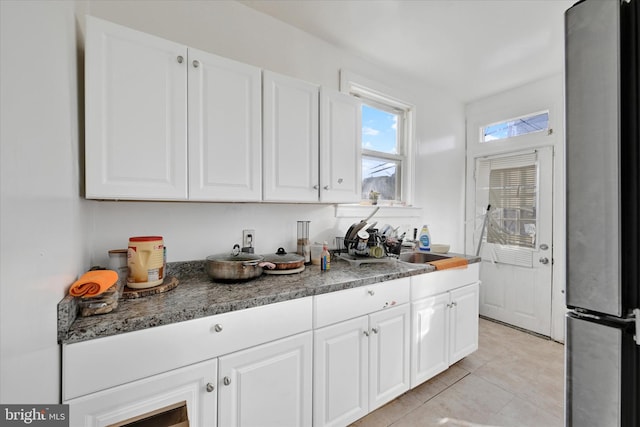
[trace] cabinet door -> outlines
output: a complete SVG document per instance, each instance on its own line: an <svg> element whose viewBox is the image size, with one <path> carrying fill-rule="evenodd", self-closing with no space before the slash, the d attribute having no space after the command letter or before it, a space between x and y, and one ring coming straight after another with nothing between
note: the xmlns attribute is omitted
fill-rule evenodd
<svg viewBox="0 0 640 427"><path fill-rule="evenodd" d="M262 157L261 150L261 69L195 49L189 48L188 70L189 156L189 200L241 201L261 201L261 161Z"/></svg>
<svg viewBox="0 0 640 427"><path fill-rule="evenodd" d="M114 425L124 425L124 421L131 422L138 419L145 418L148 414L160 412L159 410L185 403L190 427L211 427L216 425L217 399L217 358L164 373L64 402L69 404L71 426L98 427ZM159 420L157 425L162 425Z"/></svg>
<svg viewBox="0 0 640 427"><path fill-rule="evenodd" d="M299 426L312 426L312 332L307 332L228 355L220 358L219 385L219 425L227 427L238 426L260 426L264 427Z"/></svg>
<svg viewBox="0 0 640 427"><path fill-rule="evenodd" d="M268 71L263 72L263 127L263 162L264 166L263 177L263 198L267 201L318 202L319 195L319 86Z"/></svg>
<svg viewBox="0 0 640 427"><path fill-rule="evenodd" d="M479 284L475 283L470 285L451 291L451 325L450 350L449 365L453 364L478 349L479 290Z"/></svg>
<svg viewBox="0 0 640 427"><path fill-rule="evenodd" d="M320 201L331 203L347 203L358 202L362 199L361 176L361 103L357 98L331 90L322 88L320 124L321 122L320 165Z"/></svg>
<svg viewBox="0 0 640 427"><path fill-rule="evenodd" d="M369 330L370 343L369 348L370 355L369 412L374 410L408 390L410 385L410 308L408 303L400 306L378 312L370 315Z"/></svg>
<svg viewBox="0 0 640 427"><path fill-rule="evenodd" d="M92 17L87 17L87 31L85 55L85 90L86 138L85 143L86 197L100 199L130 199L185 200L187 196L187 47Z"/></svg>
<svg viewBox="0 0 640 427"><path fill-rule="evenodd" d="M368 414L368 377L369 373L368 354L368 337L364 334L368 332L368 319L366 315L358 318L322 328L314 331L314 383L313 406L313 425L317 427L322 426L345 426Z"/></svg>
<svg viewBox="0 0 640 427"><path fill-rule="evenodd" d="M435 376L449 367L449 321L450 315L449 292L423 299L412 304L413 311L412 316L413 329L412 334L411 383L412 388Z"/></svg>

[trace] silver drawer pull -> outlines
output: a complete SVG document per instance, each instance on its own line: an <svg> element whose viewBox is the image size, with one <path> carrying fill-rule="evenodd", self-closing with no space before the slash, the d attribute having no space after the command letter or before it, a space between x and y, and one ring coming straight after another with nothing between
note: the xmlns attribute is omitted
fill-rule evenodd
<svg viewBox="0 0 640 427"><path fill-rule="evenodd" d="M223 381L224 385L226 385L227 386L231 384L231 379L228 377L224 377Z"/></svg>
<svg viewBox="0 0 640 427"><path fill-rule="evenodd" d="M378 334L379 330L378 328L372 328L372 332L375 334Z"/></svg>
<svg viewBox="0 0 640 427"><path fill-rule="evenodd" d="M363 331L363 333L366 337L370 337L368 336L370 335L368 331L364 330L366 331Z"/></svg>
<svg viewBox="0 0 640 427"><path fill-rule="evenodd" d="M206 386L206 391L209 392L213 392L215 389L214 385L211 383L207 383Z"/></svg>
<svg viewBox="0 0 640 427"><path fill-rule="evenodd" d="M375 294L376 293L372 290L368 290L367 292L370 296L374 296Z"/></svg>
<svg viewBox="0 0 640 427"><path fill-rule="evenodd" d="M213 328L214 331L216 332L220 332L224 329L223 328L221 324L216 324Z"/></svg>

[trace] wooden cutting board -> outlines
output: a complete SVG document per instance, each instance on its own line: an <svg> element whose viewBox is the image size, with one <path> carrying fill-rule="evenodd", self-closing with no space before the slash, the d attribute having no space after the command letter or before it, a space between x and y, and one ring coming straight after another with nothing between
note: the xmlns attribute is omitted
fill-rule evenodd
<svg viewBox="0 0 640 427"><path fill-rule="evenodd" d="M451 268L467 268L468 260L464 258L460 257L451 257L451 258L440 260L428 262L428 263L436 268L436 270L441 270Z"/></svg>
<svg viewBox="0 0 640 427"><path fill-rule="evenodd" d="M177 278L173 276L167 276L161 284L153 287L142 289L135 289L125 286L123 292L122 298L127 299L131 299L143 297L157 294L166 292L173 289L177 286L179 282Z"/></svg>

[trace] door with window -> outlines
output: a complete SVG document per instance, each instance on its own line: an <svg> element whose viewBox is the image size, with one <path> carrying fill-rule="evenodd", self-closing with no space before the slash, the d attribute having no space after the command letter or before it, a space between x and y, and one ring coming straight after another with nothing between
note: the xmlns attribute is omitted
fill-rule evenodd
<svg viewBox="0 0 640 427"><path fill-rule="evenodd" d="M553 147L543 147L524 152L495 156L475 158L475 208L477 214L475 220L475 247L480 249L482 258L481 271L480 314L510 324L547 336L551 336L552 253Z"/></svg>

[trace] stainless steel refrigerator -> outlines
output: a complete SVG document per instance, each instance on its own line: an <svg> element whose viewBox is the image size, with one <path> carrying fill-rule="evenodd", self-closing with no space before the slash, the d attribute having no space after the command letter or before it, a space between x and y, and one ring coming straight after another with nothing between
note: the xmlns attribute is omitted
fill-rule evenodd
<svg viewBox="0 0 640 427"><path fill-rule="evenodd" d="M640 170L639 45L638 26L640 10L640 0L586 0L577 3L565 12L565 55L567 194L567 268L566 303L568 310L566 321L566 386L565 419L567 426L581 427L640 426L640 323L639 230Z"/></svg>

